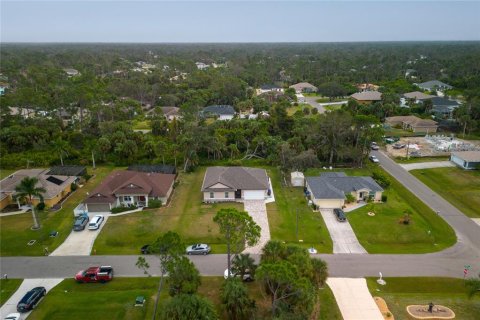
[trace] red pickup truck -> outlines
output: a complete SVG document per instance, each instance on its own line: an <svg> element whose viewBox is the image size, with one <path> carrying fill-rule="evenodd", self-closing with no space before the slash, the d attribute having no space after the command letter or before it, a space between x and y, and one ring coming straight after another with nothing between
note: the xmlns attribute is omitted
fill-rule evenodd
<svg viewBox="0 0 480 320"><path fill-rule="evenodd" d="M77 273L74 278L77 282L82 283L90 283L99 282L104 283L113 279L113 268L110 266L102 266L98 267L90 267Z"/></svg>

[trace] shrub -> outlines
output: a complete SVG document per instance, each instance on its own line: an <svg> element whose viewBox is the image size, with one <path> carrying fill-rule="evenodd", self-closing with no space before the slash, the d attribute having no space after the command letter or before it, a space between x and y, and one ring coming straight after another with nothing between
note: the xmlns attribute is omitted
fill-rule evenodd
<svg viewBox="0 0 480 320"><path fill-rule="evenodd" d="M311 112L311 113L315 115L316 114L318 114L318 109L317 108L313 108Z"/></svg>
<svg viewBox="0 0 480 320"><path fill-rule="evenodd" d="M149 200L148 205L149 208L160 208L162 206L162 202L161 200L153 199L151 200Z"/></svg>
<svg viewBox="0 0 480 320"><path fill-rule="evenodd" d="M71 183L71 189L72 193L73 191L77 190L78 186L76 183Z"/></svg>
<svg viewBox="0 0 480 320"><path fill-rule="evenodd" d="M86 174L82 177L84 178L86 182L93 176L89 174Z"/></svg>
<svg viewBox="0 0 480 320"><path fill-rule="evenodd" d="M387 195L382 194L381 201L383 202L387 202Z"/></svg>
<svg viewBox="0 0 480 320"><path fill-rule="evenodd" d="M42 211L44 210L46 206L44 202L39 202L41 203L38 203L36 207L38 211Z"/></svg>
<svg viewBox="0 0 480 320"><path fill-rule="evenodd" d="M373 171L372 177L379 185L385 189L389 187L391 182L389 178L384 174L380 172L376 171L374 173Z"/></svg>
<svg viewBox="0 0 480 320"><path fill-rule="evenodd" d="M356 198L355 200L355 195L354 197L351 193L347 193L349 194L346 194L346 201L347 203L351 203L355 202Z"/></svg>
<svg viewBox="0 0 480 320"><path fill-rule="evenodd" d="M303 112L305 115L309 115L310 113L310 109L307 107L306 106L303 110Z"/></svg>
<svg viewBox="0 0 480 320"><path fill-rule="evenodd" d="M116 207L111 209L111 213L114 214L123 212L133 210L138 208L135 206L128 206L130 207L123 206L119 206L121 207Z"/></svg>
<svg viewBox="0 0 480 320"><path fill-rule="evenodd" d="M242 166L242 161L238 159L236 160L232 160L228 162L228 165L231 166Z"/></svg>

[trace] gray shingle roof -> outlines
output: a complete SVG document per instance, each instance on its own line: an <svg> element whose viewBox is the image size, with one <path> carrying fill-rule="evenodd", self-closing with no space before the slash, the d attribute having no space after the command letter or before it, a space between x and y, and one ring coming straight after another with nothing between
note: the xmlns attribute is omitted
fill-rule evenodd
<svg viewBox="0 0 480 320"><path fill-rule="evenodd" d="M206 171L202 187L202 191L208 191L213 190L220 191L224 189L210 189L210 187L218 183L220 183L232 189L251 190L267 190L269 186L268 176L267 175L266 170L262 169L245 167L222 167L218 166L216 167L209 167Z"/></svg>
<svg viewBox="0 0 480 320"><path fill-rule="evenodd" d="M459 104L458 102L454 100L450 100L442 97L435 97L433 98L432 99L432 103L434 107L441 106L459 106Z"/></svg>
<svg viewBox="0 0 480 320"><path fill-rule="evenodd" d="M213 105L205 107L202 111L204 115L235 115L235 109L230 105Z"/></svg>
<svg viewBox="0 0 480 320"><path fill-rule="evenodd" d="M362 101L379 101L382 99L382 95L380 92L376 91L363 91L365 92L356 93L351 95L351 97L357 100Z"/></svg>
<svg viewBox="0 0 480 320"><path fill-rule="evenodd" d="M433 89L434 87L450 89L454 88L452 86L437 80L433 80L429 81L417 84L418 87L429 90Z"/></svg>
<svg viewBox="0 0 480 320"><path fill-rule="evenodd" d="M344 199L346 193L348 193L362 189L368 189L373 192L382 191L384 190L370 177L347 176L342 172L326 172L328 173L323 173L318 177L307 177L306 179L311 191L316 199Z"/></svg>

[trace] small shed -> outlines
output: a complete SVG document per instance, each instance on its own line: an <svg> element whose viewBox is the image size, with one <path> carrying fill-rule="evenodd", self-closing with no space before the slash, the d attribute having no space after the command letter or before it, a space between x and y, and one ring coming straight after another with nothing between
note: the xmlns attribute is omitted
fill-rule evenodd
<svg viewBox="0 0 480 320"><path fill-rule="evenodd" d="M305 180L304 175L302 172L296 171L295 172L291 172L291 185L295 187L304 187Z"/></svg>

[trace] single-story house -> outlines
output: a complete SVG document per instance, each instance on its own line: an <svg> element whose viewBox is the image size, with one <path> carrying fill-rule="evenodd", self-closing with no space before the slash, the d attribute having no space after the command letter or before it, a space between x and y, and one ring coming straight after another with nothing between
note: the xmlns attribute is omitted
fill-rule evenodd
<svg viewBox="0 0 480 320"><path fill-rule="evenodd" d="M452 152L450 159L453 163L462 168L467 170L480 169L480 151L461 151L457 152Z"/></svg>
<svg viewBox="0 0 480 320"><path fill-rule="evenodd" d="M220 120L229 120L233 119L236 114L236 112L233 106L229 105L212 105L204 108L201 112L204 117L217 117L219 121Z"/></svg>
<svg viewBox="0 0 480 320"><path fill-rule="evenodd" d="M109 212L112 208L124 206L148 207L149 200L161 200L162 204L166 204L172 192L175 179L175 174L152 173L140 172L128 170L118 170L113 172L103 180L101 184L91 192L87 198L83 201L86 212Z"/></svg>
<svg viewBox="0 0 480 320"><path fill-rule="evenodd" d="M196 62L195 64L198 70L202 70L206 69L210 67L210 65L202 62Z"/></svg>
<svg viewBox="0 0 480 320"><path fill-rule="evenodd" d="M404 93L400 99L401 105L402 107L406 107L408 101L414 101L414 103L422 103L426 100L432 99L435 96L425 94L425 93L417 91L412 92Z"/></svg>
<svg viewBox="0 0 480 320"><path fill-rule="evenodd" d="M291 172L291 185L294 187L303 187L305 183L305 178L303 173L298 171L293 171L295 172Z"/></svg>
<svg viewBox="0 0 480 320"><path fill-rule="evenodd" d="M26 119L28 118L32 118L36 116L36 114L35 110L31 108L15 107L8 107L9 109L9 114L13 116L20 116Z"/></svg>
<svg viewBox="0 0 480 320"><path fill-rule="evenodd" d="M78 176L54 175L49 173L51 169L22 169L14 173L0 181L0 210L11 204L17 204L20 209L21 203L13 198L16 194L15 189L25 177L36 177L38 180L37 187L43 187L46 191L43 195L45 206L52 207L58 203L71 192L71 184L77 182ZM36 206L40 201L39 197L34 197L32 202Z"/></svg>
<svg viewBox="0 0 480 320"><path fill-rule="evenodd" d="M87 169L85 166L73 165L65 165L63 166L55 166L51 167L47 174L52 175L69 176L73 176L78 177L85 176L87 173Z"/></svg>
<svg viewBox="0 0 480 320"><path fill-rule="evenodd" d="M201 190L204 202L219 202L245 200L264 200L271 194L270 185L270 181L265 169L245 167L223 167L217 166L208 168L205 174Z"/></svg>
<svg viewBox="0 0 480 320"><path fill-rule="evenodd" d="M437 80L432 80L425 82L416 84L418 87L424 90L432 91L433 90L438 90L442 91L447 89L451 89L454 88L450 85Z"/></svg>
<svg viewBox="0 0 480 320"><path fill-rule="evenodd" d="M366 91L362 92L351 94L351 98L355 99L357 102L367 104L382 100L382 93L377 91Z"/></svg>
<svg viewBox="0 0 480 320"><path fill-rule="evenodd" d="M300 83L299 83L289 86L289 88L293 88L297 94L304 93L310 93L317 92L318 90L318 88L311 84L307 82L302 82Z"/></svg>
<svg viewBox="0 0 480 320"><path fill-rule="evenodd" d="M172 174L176 174L176 167L171 165L168 165L160 164L158 165L133 165L129 166L127 170L140 172L155 173Z"/></svg>
<svg viewBox="0 0 480 320"><path fill-rule="evenodd" d="M457 101L448 99L441 97L435 97L433 98L432 99L432 113L433 113L438 117L451 119L453 115L453 111L460 106L460 105Z"/></svg>
<svg viewBox="0 0 480 320"><path fill-rule="evenodd" d="M306 188L312 202L319 208L332 209L337 208L341 208L344 206L347 194L352 194L357 201L364 201L371 198L375 201L381 201L383 189L379 186L377 182L370 177L356 176L348 176L342 172L326 172L317 177L306 177Z"/></svg>
<svg viewBox="0 0 480 320"><path fill-rule="evenodd" d="M408 131L410 130L414 132L429 132L427 133L437 132L438 126L436 121L429 119L422 119L418 117L414 116L394 116L385 118L385 123L393 127L400 125L403 129Z"/></svg>
<svg viewBox="0 0 480 320"><path fill-rule="evenodd" d="M257 90L257 95L259 95L268 92L284 92L284 90L283 88L273 84L264 84L258 89Z"/></svg>
<svg viewBox="0 0 480 320"><path fill-rule="evenodd" d="M67 68L63 69L65 73L66 73L68 77L73 77L78 75L81 73L77 70L72 68Z"/></svg>
<svg viewBox="0 0 480 320"><path fill-rule="evenodd" d="M163 115L166 119L168 121L173 121L174 119L178 119L177 120L181 118L180 112L180 108L171 106L169 107L161 107L159 108Z"/></svg>

